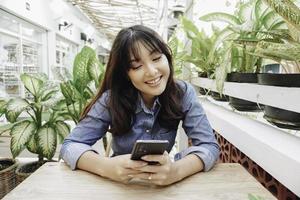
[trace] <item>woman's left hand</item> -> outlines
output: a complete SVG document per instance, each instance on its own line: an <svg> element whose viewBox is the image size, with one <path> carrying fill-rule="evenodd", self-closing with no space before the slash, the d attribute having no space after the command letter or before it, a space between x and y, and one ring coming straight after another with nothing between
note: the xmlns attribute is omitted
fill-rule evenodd
<svg viewBox="0 0 300 200"><path fill-rule="evenodd" d="M177 174L174 162L172 162L170 158L168 153L165 151L163 155L151 155L143 156L142 159L146 161L158 162L160 164L154 165L148 165L138 168L137 170L141 171L141 173L131 175L132 178L137 178L145 180L154 184L163 186L165 185L169 185L180 180Z"/></svg>

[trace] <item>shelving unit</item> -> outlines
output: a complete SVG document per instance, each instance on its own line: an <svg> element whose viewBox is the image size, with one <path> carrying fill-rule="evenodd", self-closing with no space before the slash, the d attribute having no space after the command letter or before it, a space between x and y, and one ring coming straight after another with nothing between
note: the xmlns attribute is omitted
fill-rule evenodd
<svg viewBox="0 0 300 200"><path fill-rule="evenodd" d="M243 83L225 82L224 87L223 94L224 94L246 100L276 107L291 111L298 112L300 113L300 88L279 87L254 84L247 83ZM205 88L214 91L218 92L216 88L216 84L215 80L207 79L209 78L203 78L195 77L197 78L192 78L191 83L196 86Z"/></svg>
<svg viewBox="0 0 300 200"><path fill-rule="evenodd" d="M297 195L300 196L300 178L295 174L300 174L300 137L288 133L284 130L233 111L216 103L209 101L208 98L200 98L200 101L205 110L212 127L226 139L260 166ZM254 84L224 82L224 94L239 98L288 110L300 112L300 88L277 87ZM191 83L195 86L205 88L216 92L216 82L210 79L197 77L191 79Z"/></svg>

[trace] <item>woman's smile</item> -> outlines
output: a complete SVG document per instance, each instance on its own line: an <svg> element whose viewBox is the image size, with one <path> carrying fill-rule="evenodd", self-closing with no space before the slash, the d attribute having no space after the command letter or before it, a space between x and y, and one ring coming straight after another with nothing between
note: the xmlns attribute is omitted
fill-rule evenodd
<svg viewBox="0 0 300 200"><path fill-rule="evenodd" d="M147 84L151 87L154 87L160 84L161 81L163 76L160 76L156 78L145 82Z"/></svg>

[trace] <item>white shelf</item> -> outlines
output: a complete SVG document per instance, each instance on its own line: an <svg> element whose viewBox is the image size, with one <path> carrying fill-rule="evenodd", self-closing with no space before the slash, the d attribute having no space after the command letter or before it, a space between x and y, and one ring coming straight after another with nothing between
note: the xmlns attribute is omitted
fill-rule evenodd
<svg viewBox="0 0 300 200"><path fill-rule="evenodd" d="M243 83L225 82L224 85L223 94L242 99L263 104L268 105L279 108L300 113L300 88L285 87L281 87L261 85L248 83ZM196 77L198 78L192 78L191 83L196 86L205 88L209 89L213 91L217 91L216 84L215 80L210 79L206 78L202 78Z"/></svg>
<svg viewBox="0 0 300 200"><path fill-rule="evenodd" d="M300 138L285 132L279 129L231 111L215 104L205 99L200 99L201 102L205 110L213 129L220 133L223 137L235 146L275 178L297 195L300 196Z"/></svg>

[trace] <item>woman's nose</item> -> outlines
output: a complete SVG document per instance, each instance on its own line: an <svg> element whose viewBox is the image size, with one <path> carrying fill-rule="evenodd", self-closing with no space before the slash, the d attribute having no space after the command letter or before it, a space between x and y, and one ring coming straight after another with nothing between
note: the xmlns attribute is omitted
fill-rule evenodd
<svg viewBox="0 0 300 200"><path fill-rule="evenodd" d="M147 69L146 74L148 76L152 76L156 75L158 71L156 66L152 64L148 64L146 68Z"/></svg>

